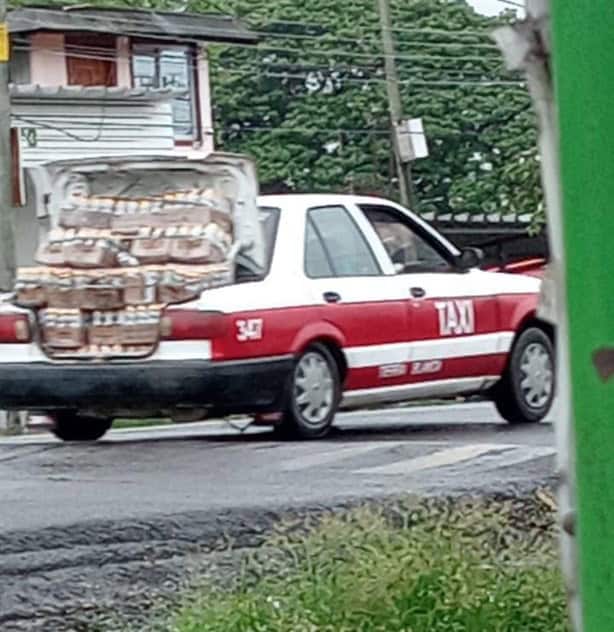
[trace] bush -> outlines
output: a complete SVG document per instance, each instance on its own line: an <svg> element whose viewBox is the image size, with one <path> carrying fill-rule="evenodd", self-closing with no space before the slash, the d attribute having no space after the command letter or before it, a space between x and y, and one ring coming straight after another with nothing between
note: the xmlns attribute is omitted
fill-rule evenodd
<svg viewBox="0 0 614 632"><path fill-rule="evenodd" d="M534 520L528 511L524 527L515 523L519 517L507 506L469 503L452 510L408 509L401 518L391 521L381 510L365 509L324 519L315 531L305 536L295 530L277 536L247 563L241 578L232 590L205 588L187 603L167 630L178 632L555 632L568 631L565 599L558 567L552 521Z"/></svg>

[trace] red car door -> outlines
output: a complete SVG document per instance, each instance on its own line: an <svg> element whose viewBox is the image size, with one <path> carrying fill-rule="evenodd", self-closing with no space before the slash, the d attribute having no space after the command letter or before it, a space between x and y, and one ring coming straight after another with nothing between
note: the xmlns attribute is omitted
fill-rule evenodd
<svg viewBox="0 0 614 632"><path fill-rule="evenodd" d="M406 377L407 367L405 360L408 327L407 296L400 292L396 278L383 274L379 263L361 229L348 209L338 205L308 209L305 230L305 274L317 301L321 304L322 319L333 326L342 338L348 369L345 385L346 390L359 391L383 388L403 383Z"/></svg>
<svg viewBox="0 0 614 632"><path fill-rule="evenodd" d="M433 382L432 395L454 393L481 387L485 380L500 375L505 362L505 335L501 331L496 287L490 287L483 273L459 270L443 252L420 231L420 226L412 225L411 219L392 207L375 205L368 205L360 207L382 241L398 273L398 278L404 281L408 299L408 318L410 333L408 383Z"/></svg>

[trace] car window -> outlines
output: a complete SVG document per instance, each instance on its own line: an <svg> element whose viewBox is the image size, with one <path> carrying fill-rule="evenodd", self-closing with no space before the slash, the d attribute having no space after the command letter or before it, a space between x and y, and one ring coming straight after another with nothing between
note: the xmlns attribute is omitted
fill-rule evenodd
<svg viewBox="0 0 614 632"><path fill-rule="evenodd" d="M273 207L258 207L258 215L263 234L265 251L264 269L258 273L254 271L253 261L249 260L245 260L240 252L237 258L236 281L240 283L262 280L268 273L271 265L278 227L280 214L280 209Z"/></svg>
<svg viewBox="0 0 614 632"><path fill-rule="evenodd" d="M387 207L360 205L361 209L382 242L398 274L414 272L445 271L452 269L450 263L432 246L412 228L402 215Z"/></svg>
<svg viewBox="0 0 614 632"><path fill-rule="evenodd" d="M372 276L382 274L379 266L364 236L346 209L341 206L329 206L327 207L313 208L308 211L308 218L307 231L311 231L318 237L331 273L327 276ZM307 264L309 258L316 259L319 255L320 261L322 253L316 253L317 246L313 240L310 246L308 238L306 243L313 251L306 254L306 273L310 276ZM320 264L320 276L324 276L324 264Z"/></svg>
<svg viewBox="0 0 614 632"><path fill-rule="evenodd" d="M258 207L258 214L263 233L265 249L265 259L268 270L272 258L277 232L279 222L280 210L279 208L271 207Z"/></svg>
<svg viewBox="0 0 614 632"><path fill-rule="evenodd" d="M305 271L308 277L313 278L326 278L334 276L331 265L323 245L311 221L308 221L306 226L305 257Z"/></svg>

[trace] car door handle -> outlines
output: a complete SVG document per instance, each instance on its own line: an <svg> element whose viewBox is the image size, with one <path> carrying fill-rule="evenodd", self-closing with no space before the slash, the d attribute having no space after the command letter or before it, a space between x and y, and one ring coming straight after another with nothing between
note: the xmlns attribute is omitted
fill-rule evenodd
<svg viewBox="0 0 614 632"><path fill-rule="evenodd" d="M413 298L422 298L426 295L426 291L422 288L420 287L411 287L410 289L410 293Z"/></svg>
<svg viewBox="0 0 614 632"><path fill-rule="evenodd" d="M328 303L337 303L341 301L341 296L336 292L328 291L330 292L325 292L323 295L324 300Z"/></svg>

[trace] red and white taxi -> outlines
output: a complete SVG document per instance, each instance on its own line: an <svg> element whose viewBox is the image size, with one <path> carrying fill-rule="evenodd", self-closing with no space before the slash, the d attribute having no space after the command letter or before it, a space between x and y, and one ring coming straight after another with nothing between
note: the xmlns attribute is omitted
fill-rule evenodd
<svg viewBox="0 0 614 632"><path fill-rule="evenodd" d="M205 291L198 300L168 308L155 353L145 360L96 363L51 361L34 342L25 341L17 320L27 317L12 310L0 315L0 408L40 410L54 417L56 434L65 439L94 439L102 436L117 415L169 415L177 419L244 413L259 415L279 412L279 431L302 438L323 437L330 428L337 410L402 400L482 393L492 398L501 414L511 423L538 422L548 413L553 397L553 330L535 315L541 281L530 276L481 271L476 250L459 251L421 219L391 201L369 197L325 195L261 196L259 212L268 252L267 270L260 277L239 267L235 284Z"/></svg>

